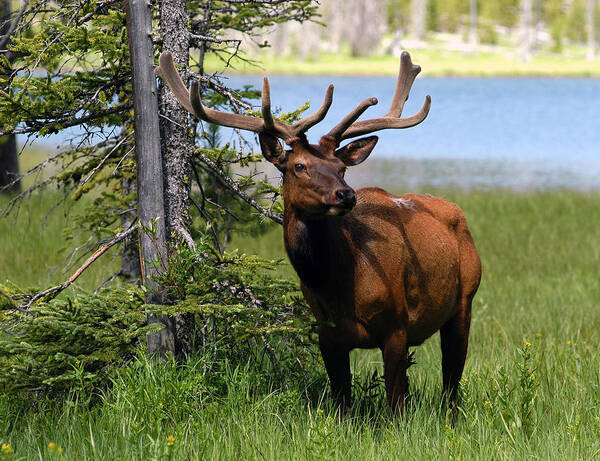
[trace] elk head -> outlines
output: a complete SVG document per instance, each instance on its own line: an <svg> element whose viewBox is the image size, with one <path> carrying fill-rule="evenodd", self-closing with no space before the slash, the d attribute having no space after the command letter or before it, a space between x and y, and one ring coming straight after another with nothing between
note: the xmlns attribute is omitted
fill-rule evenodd
<svg viewBox="0 0 600 461"><path fill-rule="evenodd" d="M420 111L412 117L400 118L414 80L420 71L420 66L413 65L408 51L402 53L399 75L391 106L387 114L381 117L363 121L356 121L368 107L377 104L377 98L368 98L361 102L315 145L308 142L305 134L307 130L324 119L332 103L333 85L328 86L322 105L315 113L303 118L291 126L274 119L271 112L270 87L268 79L264 77L262 91L262 118L222 112L205 107L201 101L198 83L194 81L188 91L175 67L170 52L162 52L156 73L165 80L183 107L200 119L214 124L251 131L258 133L263 156L283 173L283 185L285 206L294 208L300 213L315 217L347 214L356 204L354 190L347 185L344 179L346 167L359 164L368 157L378 140L377 136L362 137L339 148L342 141L384 129L398 129L412 127L422 122L427 117L432 99L428 95ZM286 151L281 144L280 138L291 148Z"/></svg>

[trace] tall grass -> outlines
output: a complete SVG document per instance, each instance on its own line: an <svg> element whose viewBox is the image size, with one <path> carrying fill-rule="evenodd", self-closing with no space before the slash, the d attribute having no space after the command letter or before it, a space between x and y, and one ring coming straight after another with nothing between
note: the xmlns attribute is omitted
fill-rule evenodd
<svg viewBox="0 0 600 461"><path fill-rule="evenodd" d="M474 303L468 361L465 369L459 414L455 421L441 403L441 357L437 335L415 350L416 365L409 369L411 395L404 416L393 418L385 407L380 354L372 351L355 351L352 355L355 407L349 415L339 416L329 400L324 369L312 370L308 393L303 392L306 383L294 383L287 388L263 370L251 369L244 362L220 364L213 373L202 375L204 357L192 357L182 368L167 364L151 366L142 356L114 376L112 386L94 399L95 405L83 405L77 393L65 401L19 402L0 396L0 442L10 444L13 453L1 455L8 459L340 459L597 459L600 454L600 367L597 355L600 345L600 195L566 191L518 193L503 191L481 192L437 191L463 207L483 262L484 276ZM27 281L24 268L50 259L58 246L56 236L62 224L60 220L49 222L50 236L16 247L17 239L5 226L0 230L1 276ZM284 257L281 231L278 227L257 240L237 239L232 244L271 257ZM31 222L38 228L42 206L31 214ZM38 283L44 274L33 268L30 283ZM36 255L30 256L29 243L35 243ZM290 267L284 267L281 274L293 276ZM104 275L101 268L95 268L98 280ZM29 262L10 262L22 258Z"/></svg>

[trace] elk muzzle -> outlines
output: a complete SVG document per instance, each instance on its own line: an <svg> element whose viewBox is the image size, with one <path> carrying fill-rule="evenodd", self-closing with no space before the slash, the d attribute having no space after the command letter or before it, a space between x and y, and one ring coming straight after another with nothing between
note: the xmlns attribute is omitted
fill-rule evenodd
<svg viewBox="0 0 600 461"><path fill-rule="evenodd" d="M334 194L336 205L329 207L326 214L336 216L340 215L344 215L351 211L356 204L356 198L354 190L351 188L346 186L335 190Z"/></svg>

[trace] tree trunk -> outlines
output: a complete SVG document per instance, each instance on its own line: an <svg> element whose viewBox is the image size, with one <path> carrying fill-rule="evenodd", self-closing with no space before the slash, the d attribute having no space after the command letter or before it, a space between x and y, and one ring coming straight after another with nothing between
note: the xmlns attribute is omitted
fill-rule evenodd
<svg viewBox="0 0 600 461"><path fill-rule="evenodd" d="M128 40L133 77L135 140L137 171L138 216L143 226L154 228L155 232L153 236L140 231L140 259L143 281L148 290L146 302L150 304L164 304L164 299L160 286L151 277L157 274L156 269L146 261L159 260L167 264L167 255L162 161L161 157L156 80L154 72L154 65L152 39L152 21L150 3L145 0L126 0ZM168 353L175 354L174 320L164 316L148 315L148 323L163 323L165 328L147 336L148 354L164 358Z"/></svg>
<svg viewBox="0 0 600 461"><path fill-rule="evenodd" d="M410 17L411 15L410 27L411 35L416 39L420 41L424 38L426 22L427 6L427 0L412 0L410 8Z"/></svg>
<svg viewBox="0 0 600 461"><path fill-rule="evenodd" d="M586 24L587 46L587 60L593 60L595 56L596 41L595 18L595 0L586 0Z"/></svg>
<svg viewBox="0 0 600 461"><path fill-rule="evenodd" d="M469 44L472 50L476 48L478 44L477 23L477 0L470 0L470 17L469 40Z"/></svg>
<svg viewBox="0 0 600 461"><path fill-rule="evenodd" d="M521 54L524 60L528 62L531 58L531 54L533 45L532 11L532 0L521 0L520 24L521 32Z"/></svg>
<svg viewBox="0 0 600 461"><path fill-rule="evenodd" d="M385 31L386 17L386 12L385 3L380 0L371 0L367 2L360 0L351 0L347 2L349 9L347 19L348 31L347 38L352 56L367 56L375 52Z"/></svg>
<svg viewBox="0 0 600 461"><path fill-rule="evenodd" d="M190 220L189 216L191 185L191 157L194 147L193 139L190 135L188 112L181 106L168 86L163 83L160 88L160 127L164 173L164 184L167 240L174 246L183 240L191 249L195 247L193 240L188 231ZM162 50L171 52L175 63L181 66L180 73L185 83L190 79L188 74L190 41L185 0L160 1L160 26L162 42ZM176 323L176 351L178 355L185 351L193 338L194 326L194 315L177 316Z"/></svg>
<svg viewBox="0 0 600 461"><path fill-rule="evenodd" d="M0 138L0 192L11 194L21 192L21 184L20 180L13 182L19 175L19 166L17 152L16 136L11 134ZM9 0L0 0L0 37L8 34L10 30L10 22L6 20L10 19L11 9ZM10 63L11 59L10 52L5 54ZM11 187L6 187L12 183ZM5 40L7 44L9 40Z"/></svg>
<svg viewBox="0 0 600 461"><path fill-rule="evenodd" d="M597 8L599 12L599 13L597 16L598 23L596 23L596 30L600 30L600 0L598 0L597 4ZM600 41L600 37L597 37L597 40Z"/></svg>
<svg viewBox="0 0 600 461"><path fill-rule="evenodd" d="M16 139L14 133L0 138L0 192L8 194L13 194L21 192L21 184L20 179L12 183L19 175L19 168L17 152Z"/></svg>
<svg viewBox="0 0 600 461"><path fill-rule="evenodd" d="M128 283L139 283L142 277L141 275L140 256L138 245L139 238L136 231L132 236L126 238L123 242L120 276ZM136 219L135 211L128 211L121 216L123 229L128 229ZM134 185L133 181L128 178L123 178L122 183L122 190L123 196L127 196L133 191ZM135 206L135 203L132 204L128 203L127 206Z"/></svg>
<svg viewBox="0 0 600 461"><path fill-rule="evenodd" d="M346 34L348 11L348 3L344 0L330 0L324 4L324 12L325 22L327 25L325 32L327 36L327 41L330 48L328 51L335 54L341 51Z"/></svg>

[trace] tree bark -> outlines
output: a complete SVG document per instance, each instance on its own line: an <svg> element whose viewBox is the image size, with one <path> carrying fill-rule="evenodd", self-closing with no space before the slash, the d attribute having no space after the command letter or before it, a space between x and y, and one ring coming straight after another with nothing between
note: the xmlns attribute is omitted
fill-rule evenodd
<svg viewBox="0 0 600 461"><path fill-rule="evenodd" d="M347 18L348 30L347 38L352 56L367 56L375 52L380 42L386 27L386 4L380 0L372 0L365 2L361 0L352 0L348 2L349 13Z"/></svg>
<svg viewBox="0 0 600 461"><path fill-rule="evenodd" d="M0 138L0 192L8 194L17 194L21 192L21 184L20 179L12 183L19 175L19 168L16 141L16 136L12 134ZM7 187L10 183L11 185Z"/></svg>
<svg viewBox="0 0 600 461"><path fill-rule="evenodd" d="M119 275L128 283L139 283L142 277L141 273L140 256L138 245L139 238L137 232L133 235L125 239L122 246L121 265L121 270ZM136 219L135 211L128 211L121 216L123 229L128 229ZM123 178L122 183L122 192L125 197L131 193L134 187L133 181L128 178ZM127 207L134 207L136 203L128 203Z"/></svg>
<svg viewBox="0 0 600 461"><path fill-rule="evenodd" d="M522 58L526 61L530 61L533 45L533 29L532 24L533 20L532 15L532 0L521 0L520 10L520 25L522 38L521 45L521 52Z"/></svg>
<svg viewBox="0 0 600 461"><path fill-rule="evenodd" d="M586 21L587 43L587 60L593 60L595 56L596 47L596 43L595 16L595 0L586 0Z"/></svg>
<svg viewBox="0 0 600 461"><path fill-rule="evenodd" d="M410 6L410 14L411 18L410 23L410 31L412 36L416 39L420 41L424 38L426 22L427 6L427 0L412 0Z"/></svg>
<svg viewBox="0 0 600 461"><path fill-rule="evenodd" d="M162 146L167 240L173 245L183 240L190 247L196 247L188 231L190 220L189 214L191 186L191 156L194 146L188 119L188 112L181 106L168 86L163 83L160 87L159 98L160 116L160 130ZM171 52L175 63L180 66L180 73L185 83L190 79L188 74L190 39L185 0L160 1L160 27L162 42L162 50ZM183 354L192 340L194 329L194 315L183 315L176 318L176 329L175 344L177 355Z"/></svg>
<svg viewBox="0 0 600 461"><path fill-rule="evenodd" d="M598 21L595 26L596 28L596 30L600 30L600 14L599 12L597 19ZM597 8L600 13L600 1L600 0L598 0L597 3ZM596 37L598 41L600 41L600 37ZM599 43L595 44L598 45L598 44Z"/></svg>
<svg viewBox="0 0 600 461"><path fill-rule="evenodd" d="M477 23L477 19L478 15L477 10L477 0L470 0L470 17L469 40L469 44L472 50L476 48L478 44Z"/></svg>
<svg viewBox="0 0 600 461"><path fill-rule="evenodd" d="M157 270L147 261L151 260L167 262L167 255L162 161L161 157L156 78L154 72L154 64L152 40L152 22L150 2L143 0L126 0L128 40L133 77L135 140L137 171L138 216L142 225L146 227L153 227L155 231L153 237L140 231L140 259L143 281L148 290L146 302L150 304L164 304L164 298L160 285L150 277L157 275ZM148 354L164 359L168 353L175 354L174 320L164 316L148 315L148 323L163 323L165 328L147 336Z"/></svg>
<svg viewBox="0 0 600 461"><path fill-rule="evenodd" d="M19 164L18 162L16 136L11 134L0 138L0 192L10 194L21 192L21 184L20 180L16 181L10 187L6 187L10 184L19 176ZM11 10L9 0L0 0L0 37L10 32L10 21L6 21L10 18ZM5 55L11 63L11 53L6 52Z"/></svg>

